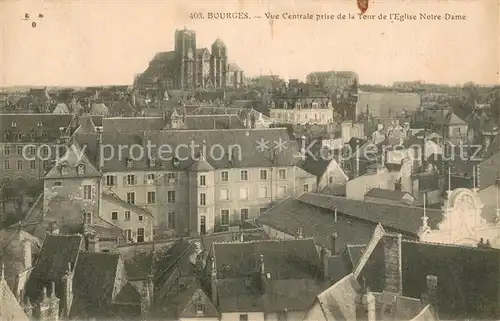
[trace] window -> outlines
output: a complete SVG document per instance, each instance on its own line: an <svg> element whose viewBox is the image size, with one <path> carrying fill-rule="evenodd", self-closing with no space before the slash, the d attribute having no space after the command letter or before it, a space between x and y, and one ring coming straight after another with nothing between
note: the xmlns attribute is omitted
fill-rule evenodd
<svg viewBox="0 0 500 321"><path fill-rule="evenodd" d="M266 180L269 178L267 177L268 171L265 169L261 170L260 171L260 180Z"/></svg>
<svg viewBox="0 0 500 321"><path fill-rule="evenodd" d="M10 168L10 164L9 160L4 160L4 168L5 170L9 170Z"/></svg>
<svg viewBox="0 0 500 321"><path fill-rule="evenodd" d="M42 156L48 156L49 152L49 150L48 146L43 146L42 150L41 148Z"/></svg>
<svg viewBox="0 0 500 321"><path fill-rule="evenodd" d="M9 145L5 145L3 148L3 152L5 156L9 156L10 154L10 147Z"/></svg>
<svg viewBox="0 0 500 321"><path fill-rule="evenodd" d="M150 159L149 161L149 165L152 169L153 168L156 166L156 160L154 159Z"/></svg>
<svg viewBox="0 0 500 321"><path fill-rule="evenodd" d="M23 152L23 146L18 145L17 147L16 145L16 149L17 155L22 156Z"/></svg>
<svg viewBox="0 0 500 321"><path fill-rule="evenodd" d="M116 221L117 219L118 221L118 212L115 211L111 213L111 216L112 220Z"/></svg>
<svg viewBox="0 0 500 321"><path fill-rule="evenodd" d="M87 200L93 199L92 198L92 186L90 185L84 185L84 194L83 198Z"/></svg>
<svg viewBox="0 0 500 321"><path fill-rule="evenodd" d="M171 211L169 212L168 213L168 228L175 229L176 227L176 217L175 212Z"/></svg>
<svg viewBox="0 0 500 321"><path fill-rule="evenodd" d="M220 200L229 200L229 189L223 188L224 189L220 189Z"/></svg>
<svg viewBox="0 0 500 321"><path fill-rule="evenodd" d="M333 177L329 177L329 184L333 184Z"/></svg>
<svg viewBox="0 0 500 321"><path fill-rule="evenodd" d="M229 172L227 171L222 171L221 174L221 181L224 182L228 182L229 178Z"/></svg>
<svg viewBox="0 0 500 321"><path fill-rule="evenodd" d="M176 199L176 195L175 191L168 191L167 194L167 202L171 204L171 203L175 203Z"/></svg>
<svg viewBox="0 0 500 321"><path fill-rule="evenodd" d="M200 193L200 204L201 206L205 206L206 204L206 194L204 193Z"/></svg>
<svg viewBox="0 0 500 321"><path fill-rule="evenodd" d="M145 241L144 236L144 228L138 228L137 231L137 242L140 243L144 242Z"/></svg>
<svg viewBox="0 0 500 321"><path fill-rule="evenodd" d="M286 179L286 169L279 169L278 174L278 178L281 179Z"/></svg>
<svg viewBox="0 0 500 321"><path fill-rule="evenodd" d="M125 232L125 237L126 241L130 242L131 240L132 242L132 230L130 229L126 229Z"/></svg>
<svg viewBox="0 0 500 321"><path fill-rule="evenodd" d="M241 174L241 180L243 181L247 181L248 179L248 171L246 170L242 170L240 174Z"/></svg>
<svg viewBox="0 0 500 321"><path fill-rule="evenodd" d="M155 204L156 200L156 192L152 191L148 192L147 193L147 200L148 204Z"/></svg>
<svg viewBox="0 0 500 321"><path fill-rule="evenodd" d="M85 212L84 211L83 216L84 223L88 224L92 224L92 214L89 212Z"/></svg>
<svg viewBox="0 0 500 321"><path fill-rule="evenodd" d="M63 175L67 175L69 172L69 167L66 165L62 165L61 168L61 172Z"/></svg>
<svg viewBox="0 0 500 321"><path fill-rule="evenodd" d="M85 166L83 164L79 164L81 165L78 165L77 170L78 175L84 175L85 173Z"/></svg>
<svg viewBox="0 0 500 321"><path fill-rule="evenodd" d="M248 200L248 189L246 188L240 188L240 199L243 200Z"/></svg>
<svg viewBox="0 0 500 321"><path fill-rule="evenodd" d="M135 192L128 192L127 195L127 203L131 204L135 204Z"/></svg>
<svg viewBox="0 0 500 321"><path fill-rule="evenodd" d="M151 185L155 183L156 175L154 173L150 173L146 175L146 182L144 183Z"/></svg>
<svg viewBox="0 0 500 321"><path fill-rule="evenodd" d="M143 221L143 215L139 215L138 218L139 221Z"/></svg>
<svg viewBox="0 0 500 321"><path fill-rule="evenodd" d="M240 212L240 218L242 222L248 220L249 214L249 209L241 209Z"/></svg>
<svg viewBox="0 0 500 321"><path fill-rule="evenodd" d="M62 182L60 181L55 181L53 184L53 186L62 186Z"/></svg>
<svg viewBox="0 0 500 321"><path fill-rule="evenodd" d="M125 211L124 216L125 214L125 219L126 221L130 221L131 216L131 212L129 211Z"/></svg>
<svg viewBox="0 0 500 321"><path fill-rule="evenodd" d="M17 170L22 170L23 168L23 162L22 160L18 160L17 163Z"/></svg>
<svg viewBox="0 0 500 321"><path fill-rule="evenodd" d="M48 170L50 165L49 161L47 160L43 160L42 165L44 170Z"/></svg>
<svg viewBox="0 0 500 321"><path fill-rule="evenodd" d="M286 186L279 186L278 189L278 196L279 198L283 198L286 197L287 191Z"/></svg>
<svg viewBox="0 0 500 321"><path fill-rule="evenodd" d="M268 209L266 208L260 208L259 211L260 214L262 214Z"/></svg>
<svg viewBox="0 0 500 321"><path fill-rule="evenodd" d="M200 175L199 178L199 186L206 186L206 175Z"/></svg>
<svg viewBox="0 0 500 321"><path fill-rule="evenodd" d="M131 174L130 174L126 176L126 185L135 185L135 175Z"/></svg>
<svg viewBox="0 0 500 321"><path fill-rule="evenodd" d="M168 183L177 183L178 178L177 173L167 173L167 179Z"/></svg>
<svg viewBox="0 0 500 321"><path fill-rule="evenodd" d="M266 187L260 187L259 190L259 198L263 199L268 197L268 188Z"/></svg>
<svg viewBox="0 0 500 321"><path fill-rule="evenodd" d="M127 158L126 163L126 164L128 168L132 168L133 166L133 160L131 158Z"/></svg>
<svg viewBox="0 0 500 321"><path fill-rule="evenodd" d="M239 319L239 321L248 321L248 315L246 314L240 314Z"/></svg>
<svg viewBox="0 0 500 321"><path fill-rule="evenodd" d="M200 218L200 234L202 235L206 234L206 217L205 215L201 215Z"/></svg>
<svg viewBox="0 0 500 321"><path fill-rule="evenodd" d="M309 185L308 184L304 184L304 192L309 192Z"/></svg>
<svg viewBox="0 0 500 321"><path fill-rule="evenodd" d="M225 226L229 225L229 210L221 210L221 225Z"/></svg>
<svg viewBox="0 0 500 321"><path fill-rule="evenodd" d="M30 170L35 170L36 168L36 161L34 160L30 160L29 163Z"/></svg>
<svg viewBox="0 0 500 321"><path fill-rule="evenodd" d="M106 178L106 186L115 186L115 176L113 175L107 175Z"/></svg>

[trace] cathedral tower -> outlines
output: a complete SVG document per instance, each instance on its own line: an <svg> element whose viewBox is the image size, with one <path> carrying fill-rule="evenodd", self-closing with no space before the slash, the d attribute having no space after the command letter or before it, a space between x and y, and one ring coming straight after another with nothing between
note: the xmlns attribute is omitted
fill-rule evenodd
<svg viewBox="0 0 500 321"><path fill-rule="evenodd" d="M227 72L228 66L227 53L227 49L224 43L218 38L212 45L211 52L211 73L215 87L220 88L226 87L228 73Z"/></svg>
<svg viewBox="0 0 500 321"><path fill-rule="evenodd" d="M188 30L185 28L182 30L176 30L175 35L175 50L179 68L176 79L177 85L176 87L182 89L190 89L195 88L197 83L196 60L196 32L192 30Z"/></svg>

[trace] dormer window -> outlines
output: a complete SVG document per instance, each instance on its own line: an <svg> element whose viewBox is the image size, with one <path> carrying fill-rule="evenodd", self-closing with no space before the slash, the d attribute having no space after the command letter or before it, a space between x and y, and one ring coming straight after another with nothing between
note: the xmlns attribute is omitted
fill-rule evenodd
<svg viewBox="0 0 500 321"><path fill-rule="evenodd" d="M129 168L132 168L133 166L133 160L131 158L127 158L126 162L126 166Z"/></svg>
<svg viewBox="0 0 500 321"><path fill-rule="evenodd" d="M176 157L174 157L173 160L173 166L177 168L178 167L180 166L180 162L178 158Z"/></svg>
<svg viewBox="0 0 500 321"><path fill-rule="evenodd" d="M79 164L81 165L78 165L77 169L78 175L84 175L85 173L85 166L83 164Z"/></svg>
<svg viewBox="0 0 500 321"><path fill-rule="evenodd" d="M17 125L16 121L12 121L11 126L13 128L17 127Z"/></svg>
<svg viewBox="0 0 500 321"><path fill-rule="evenodd" d="M61 172L63 175L67 175L69 172L69 167L65 164L66 165L62 165L61 168Z"/></svg>
<svg viewBox="0 0 500 321"><path fill-rule="evenodd" d="M149 162L149 166L152 168L156 166L156 160L154 159L150 159Z"/></svg>
<svg viewBox="0 0 500 321"><path fill-rule="evenodd" d="M40 120L37 124L37 127L42 127L43 125L43 124Z"/></svg>

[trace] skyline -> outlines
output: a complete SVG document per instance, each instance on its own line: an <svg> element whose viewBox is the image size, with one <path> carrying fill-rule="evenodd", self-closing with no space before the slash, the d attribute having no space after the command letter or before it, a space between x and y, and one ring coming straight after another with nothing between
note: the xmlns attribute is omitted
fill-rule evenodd
<svg viewBox="0 0 500 321"><path fill-rule="evenodd" d="M131 85L136 74L143 72L156 52L171 51L174 47L174 30L186 27L197 32L197 48L209 47L218 36L226 44L230 63L237 63L248 77L275 74L285 79L297 78L303 80L308 73L318 71L353 71L359 75L360 83L389 85L397 81L418 81L454 85L471 81L478 84L498 84L499 56L497 28L498 24L497 5L494 0L481 0L462 2L455 1L419 4L415 1L388 0L383 2L371 2L368 14L411 13L425 12L432 13L466 13L468 21L412 21L400 22L355 20L333 21L275 20L271 25L266 18L246 20L189 20L189 12L242 12L262 16L268 11L276 13L359 13L355 1L316 2L288 4L280 2L241 2L215 3L133 2L78 2L32 1L4 2L0 4L1 24L0 87L23 86L68 86ZM26 12L33 16L43 12L44 18L35 29L28 22L21 20Z"/></svg>

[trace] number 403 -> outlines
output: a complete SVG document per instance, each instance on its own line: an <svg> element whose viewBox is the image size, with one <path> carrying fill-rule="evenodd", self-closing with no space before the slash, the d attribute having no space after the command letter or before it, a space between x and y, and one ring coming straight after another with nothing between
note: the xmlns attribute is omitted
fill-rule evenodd
<svg viewBox="0 0 500 321"><path fill-rule="evenodd" d="M196 12L198 13L190 13L190 19L203 19L203 14L200 12Z"/></svg>

